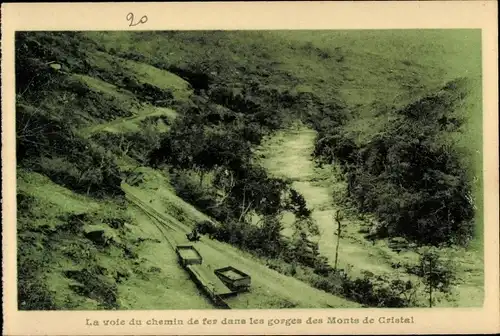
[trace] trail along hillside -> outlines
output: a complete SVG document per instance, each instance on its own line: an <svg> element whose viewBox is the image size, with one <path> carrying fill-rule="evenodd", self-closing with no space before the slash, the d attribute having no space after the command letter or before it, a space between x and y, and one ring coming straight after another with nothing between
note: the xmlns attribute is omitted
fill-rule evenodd
<svg viewBox="0 0 500 336"><path fill-rule="evenodd" d="M312 212L312 216L319 228L319 237L310 237L318 242L320 254L328 258L330 265L334 265L337 237L337 224L334 219L335 214L340 208L334 201L333 193L337 190L341 190L344 182L337 179L332 172L332 167L325 166L321 168L315 164L312 155L316 135L315 131L299 123L290 129L281 131L267 139L256 152L256 156L271 175L292 179L293 187L304 196L308 207ZM338 267L348 270L349 274L359 277L366 271L376 275L389 274L396 275L403 279L419 280L405 272L404 268L399 268L395 265L407 263L414 264L418 262L418 255L413 251L409 250L398 253L390 248L387 240L367 241L360 231L367 226L367 222L354 216L344 216L342 223L344 227L340 242L338 257ZM478 306L482 305L484 293L482 268L483 256L478 251L462 249L448 250L444 249L443 254L454 257L457 263L457 272L459 276L459 282L456 287L454 302L443 301L437 306ZM292 214L287 214L284 218L284 227L283 234L289 235L293 232L290 227L294 220Z"/></svg>

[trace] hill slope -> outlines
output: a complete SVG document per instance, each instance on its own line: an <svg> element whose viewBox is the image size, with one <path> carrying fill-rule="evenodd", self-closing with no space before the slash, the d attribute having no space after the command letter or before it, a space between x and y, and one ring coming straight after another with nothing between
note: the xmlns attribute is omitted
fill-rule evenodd
<svg viewBox="0 0 500 336"><path fill-rule="evenodd" d="M175 195L168 179L162 172L140 167L140 147L128 157L126 147L134 146L124 138L144 132L144 121L149 118L153 136L165 132L176 112L131 86L124 85L120 78L134 77L138 87L154 90L173 90L173 100L189 98L189 85L176 75L145 64L122 59L88 48L85 60L88 64L85 73L73 72L64 65L62 72L53 72L43 92L28 85L25 95L18 98L18 119L24 123L18 134L21 147L36 142L36 147L19 151L18 184L19 219L18 224L20 284L19 309L209 309L214 307L178 264L174 250L166 238L184 243L185 237L196 221L209 218ZM293 278L282 275L266 267L265 262L223 243L208 241L197 244L211 267L237 265L252 275L254 284L251 293L233 298L230 303L234 308L352 307L356 304L315 289ZM113 198L101 193L98 184L102 182L102 171L111 167L97 165L95 160L86 168L77 162L88 154L106 157L116 169L116 174L145 179L154 179L154 189L111 185ZM82 143L82 153L61 153L54 157L50 140L42 142L52 124L69 127L70 133L57 132L59 140ZM133 203L124 200L118 187L128 195L137 195L142 199L155 198L155 203L146 205L161 212L181 231L167 230ZM120 141L121 157L99 145L99 141L108 141L114 134ZM38 38L29 36L22 46L39 43L45 36L57 45L64 41L43 32ZM113 108L114 114L98 114L98 106ZM69 56L61 51L60 58L55 60L60 62ZM40 58L27 58L38 63ZM59 51L52 46L51 52ZM42 107L35 107L35 101ZM77 113L70 115L70 109Z"/></svg>

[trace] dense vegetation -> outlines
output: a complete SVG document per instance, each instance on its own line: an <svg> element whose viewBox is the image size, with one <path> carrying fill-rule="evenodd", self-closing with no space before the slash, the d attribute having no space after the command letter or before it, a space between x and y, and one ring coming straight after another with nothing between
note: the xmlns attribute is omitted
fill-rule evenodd
<svg viewBox="0 0 500 336"><path fill-rule="evenodd" d="M66 63L74 71L85 70L85 65L80 60L85 58L85 49L77 35L71 33L64 36L55 36L44 32L35 38L32 34L20 33L16 40L16 111L17 159L19 167L25 167L47 175L57 183L79 192L100 196L121 194L120 184L121 180L120 173L113 157L105 150L77 134L76 128L84 122L83 116L89 116L98 120L114 118L118 115L127 115L131 113L125 109L114 108L106 98L98 95L91 91L82 83L77 82L48 66L54 60ZM102 111L110 111L109 115L102 113Z"/></svg>
<svg viewBox="0 0 500 336"><path fill-rule="evenodd" d="M214 91L210 85L206 89L217 92L214 99L212 94L192 97L189 105L179 108L181 115L173 124L157 148L150 151L150 164L155 167L168 166L172 173L174 185L179 195L219 221L222 225L215 234L216 238L269 257L276 257L288 249L280 233L283 229L278 217L284 210L292 210L300 219L309 215L305 202L302 196L292 189L289 181L268 176L265 169L254 163L252 147L259 144L263 136L283 126L282 115L274 110L272 104L279 103L278 99L269 99L266 103L266 94L260 95L262 101L252 100L250 94L236 94L220 88ZM186 174L189 170L199 176L199 183L191 181ZM258 226L251 223L252 215L260 218ZM300 231L309 229L297 226Z"/></svg>
<svg viewBox="0 0 500 336"><path fill-rule="evenodd" d="M345 130L341 123L333 127L321 127L315 153L325 162L340 162L346 174L348 183L348 196L362 212L372 212L376 214L380 223L377 234L381 236L402 236L423 244L456 243L468 243L474 232L474 212L471 200L471 183L466 167L462 166L460 160L464 153L445 135L456 131L463 125L463 119L456 111L458 106L463 103L469 89L469 84L466 79L460 79L449 83L437 93L425 97L389 114L390 118L383 130L375 134L367 141L360 144L356 140L356 134Z"/></svg>

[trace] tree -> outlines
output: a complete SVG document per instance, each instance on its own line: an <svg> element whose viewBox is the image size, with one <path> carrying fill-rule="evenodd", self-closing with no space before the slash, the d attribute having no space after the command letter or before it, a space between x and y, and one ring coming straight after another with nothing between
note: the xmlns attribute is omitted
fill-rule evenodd
<svg viewBox="0 0 500 336"><path fill-rule="evenodd" d="M337 244L336 249L334 266L334 270L337 270L338 256L339 246L342 233L343 226L341 223L341 219L342 221L343 217L340 212L340 210L337 210L335 217L335 220L337 224Z"/></svg>
<svg viewBox="0 0 500 336"><path fill-rule="evenodd" d="M255 211L258 215L269 216L276 215L283 210L282 196L289 186L288 182L278 178L268 177L264 168L251 164L244 164L234 170L235 181L231 196L227 201L236 214L238 213L237 221L244 221L246 216L251 211Z"/></svg>
<svg viewBox="0 0 500 336"><path fill-rule="evenodd" d="M422 276L425 286L425 290L428 295L429 307L432 307L436 300L435 293L439 292L447 294L451 292L452 285L455 283L456 277L453 266L450 261L444 261L439 254L438 250L435 248L430 248L425 250L420 254L418 275Z"/></svg>
<svg viewBox="0 0 500 336"><path fill-rule="evenodd" d="M228 170L223 167L216 169L214 180L214 186L218 189L218 193L217 193L219 197L214 207L218 207L222 205L231 195L231 193L235 185L235 180L233 172Z"/></svg>
<svg viewBox="0 0 500 336"><path fill-rule="evenodd" d="M290 189L289 192L288 198L285 205L286 210L288 210L294 213L296 217L300 219L304 219L309 218L311 214L311 210L307 208L307 204L303 196L298 192L294 189Z"/></svg>
<svg viewBox="0 0 500 336"><path fill-rule="evenodd" d="M277 257L281 252L284 246L281 234L283 228L282 224L279 219L274 216L266 216L262 226L259 230L262 237L261 242L262 247L261 248L264 252L266 256L271 257Z"/></svg>
<svg viewBox="0 0 500 336"><path fill-rule="evenodd" d="M318 252L316 246L308 239L306 230L300 227L296 227L294 233L290 242L288 254L289 262L293 263L297 262L313 268Z"/></svg>

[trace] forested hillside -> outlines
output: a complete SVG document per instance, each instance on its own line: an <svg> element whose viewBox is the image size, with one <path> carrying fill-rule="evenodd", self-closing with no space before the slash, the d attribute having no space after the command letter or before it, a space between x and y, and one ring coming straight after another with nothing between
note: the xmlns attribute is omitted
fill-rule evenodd
<svg viewBox="0 0 500 336"><path fill-rule="evenodd" d="M480 32L458 31L243 32L41 32L19 33L16 37L16 94L19 309L166 309L211 307L186 279L169 248L144 213L130 202L130 194L143 195L143 200L181 226L193 227L201 220L216 243L228 244L255 272L261 264L275 271L256 281L262 284L245 301L232 300L238 308L344 307L357 306L407 307L438 304L428 297L429 286L441 288L443 305L452 304L448 296L457 285L482 293L482 264L466 270L482 249L482 178ZM370 274L360 265L338 266L336 257L321 249L321 240L335 241L341 238L324 234L313 197L291 174L274 174L264 155L281 133L314 134L311 153L296 153L321 168L322 179L315 175L320 188L336 190L322 205L347 216L331 218L331 226L346 224L365 251L371 252L370 242L400 241L411 257L401 263L388 247L384 251L390 271ZM312 297L290 298L284 288L294 286ZM152 302L149 298L178 293L181 298ZM299 159L286 161L290 171L300 171ZM443 268L422 271L430 259ZM457 305L482 303L482 297L472 302L456 300ZM339 255L349 252L349 244L343 242ZM362 221L367 234L359 231L355 220ZM279 278L284 282L276 287L269 284ZM428 282L436 274L440 283ZM470 271L471 279L461 276Z"/></svg>

